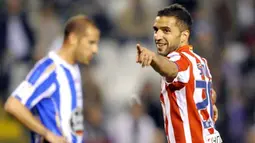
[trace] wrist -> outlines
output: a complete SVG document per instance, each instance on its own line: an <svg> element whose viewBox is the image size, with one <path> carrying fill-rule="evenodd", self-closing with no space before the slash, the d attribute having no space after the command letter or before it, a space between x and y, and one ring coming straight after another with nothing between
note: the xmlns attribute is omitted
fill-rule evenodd
<svg viewBox="0 0 255 143"><path fill-rule="evenodd" d="M156 61L157 59L157 54L154 52L152 52L152 61Z"/></svg>
<svg viewBox="0 0 255 143"><path fill-rule="evenodd" d="M45 139L46 138L49 136L50 133L51 132L46 129L43 133L42 135Z"/></svg>

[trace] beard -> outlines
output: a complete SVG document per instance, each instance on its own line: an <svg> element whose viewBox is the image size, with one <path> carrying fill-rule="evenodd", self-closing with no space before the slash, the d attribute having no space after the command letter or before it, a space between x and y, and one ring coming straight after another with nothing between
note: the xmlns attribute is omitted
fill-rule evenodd
<svg viewBox="0 0 255 143"><path fill-rule="evenodd" d="M174 52L179 46L177 45L172 45L167 44L166 46L165 44L166 48L164 48L164 50L159 49L164 47L158 47L157 53L162 56L166 56L170 53Z"/></svg>
<svg viewBox="0 0 255 143"><path fill-rule="evenodd" d="M174 51L179 47L180 43L181 42L180 37L176 37L176 39L171 42L170 42L165 38L159 41L155 41L155 42L157 49L157 53L162 56L166 56L170 53Z"/></svg>

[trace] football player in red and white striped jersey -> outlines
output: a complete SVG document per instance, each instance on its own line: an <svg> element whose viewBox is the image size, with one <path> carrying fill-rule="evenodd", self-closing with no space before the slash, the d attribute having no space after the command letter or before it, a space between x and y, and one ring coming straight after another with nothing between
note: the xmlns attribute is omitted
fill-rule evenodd
<svg viewBox="0 0 255 143"><path fill-rule="evenodd" d="M215 97L212 97L212 93L216 95L212 88L212 78L206 59L193 52L193 47L189 43L189 38L191 30L192 20L190 14L185 8L178 4L174 4L159 11L158 13L153 27L154 31L154 37L157 49L157 54L144 47L137 45L137 57L136 61L143 66L141 67L150 66L162 76L161 81L161 89L160 100L162 105L164 116L166 137L167 136L168 143L221 143L222 141L219 133L215 128L215 122L217 118L214 114L217 112L215 104Z"/></svg>

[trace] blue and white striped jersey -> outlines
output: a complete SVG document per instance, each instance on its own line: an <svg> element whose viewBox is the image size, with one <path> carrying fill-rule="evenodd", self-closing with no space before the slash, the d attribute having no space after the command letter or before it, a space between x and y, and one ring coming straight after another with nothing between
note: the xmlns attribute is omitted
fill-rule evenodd
<svg viewBox="0 0 255 143"><path fill-rule="evenodd" d="M81 78L79 69L78 65L71 65L67 63L62 59L54 52L50 52L48 56L38 62L28 75L24 81L19 85L12 95L16 98L30 110L32 111L35 116L38 116L41 122L44 126L55 134L64 136L68 138L69 142L76 143L81 143L83 138L83 127L82 104L82 97ZM38 135L32 132L32 143L38 143L43 139Z"/></svg>

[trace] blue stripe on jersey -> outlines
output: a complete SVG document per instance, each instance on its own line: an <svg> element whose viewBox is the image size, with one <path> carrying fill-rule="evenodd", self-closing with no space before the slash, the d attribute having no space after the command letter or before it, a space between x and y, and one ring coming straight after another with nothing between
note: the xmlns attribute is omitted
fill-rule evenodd
<svg viewBox="0 0 255 143"><path fill-rule="evenodd" d="M47 59L41 63L36 67L35 68L34 70L33 68L32 74L31 74L29 78L28 76L28 83L29 81L32 85L35 84L35 83L39 78L42 74L47 68L48 67L53 63L53 60L49 58Z"/></svg>
<svg viewBox="0 0 255 143"><path fill-rule="evenodd" d="M206 92L206 97L207 98L203 99L203 101L196 104L197 109L202 110L200 109L205 109L208 104L208 98L207 91ZM201 88L207 90L207 83L204 81L196 81L196 88Z"/></svg>
<svg viewBox="0 0 255 143"><path fill-rule="evenodd" d="M62 66L68 79L69 85L71 90L72 102L72 112L76 107L77 106L76 99L76 93L74 80L72 76L70 71L66 68L63 66ZM72 133L72 143L77 143L77 139Z"/></svg>
<svg viewBox="0 0 255 143"><path fill-rule="evenodd" d="M41 123L49 130L55 134L61 136L63 135L61 129L61 127L59 127L57 122L56 119L56 115L60 114L59 113L60 108L59 105L60 100L59 91L59 83L55 80L54 85L55 83L57 87L56 89L50 98L46 98L40 102L34 107L32 111L36 111L36 113L33 112L34 115L39 115ZM32 143L38 143L40 142L36 142L36 136L38 135L32 132L31 137L31 139ZM60 126L60 123L59 124Z"/></svg>
<svg viewBox="0 0 255 143"><path fill-rule="evenodd" d="M43 125L49 130L55 134L60 136L62 135L61 130L60 126L59 128L56 120L56 118L57 112L55 108L55 103L54 103L55 101L50 98L46 98L46 99L42 101L38 104L37 103L36 107L39 113L40 117L40 119Z"/></svg>
<svg viewBox="0 0 255 143"><path fill-rule="evenodd" d="M30 109L31 107L32 109L31 105L32 107L31 103L44 92L53 84L51 83L54 83L56 79L56 73L54 72L52 72L47 79L38 86L34 92L29 98L26 104L24 105Z"/></svg>
<svg viewBox="0 0 255 143"><path fill-rule="evenodd" d="M52 98L53 104L54 102L55 115L58 116L59 120L60 121L56 121L56 118L55 120L56 126L59 130L60 131L60 135L63 135L61 123L62 117L61 119L60 112L60 93L59 88L60 90L60 86L57 80L55 83L57 87L56 89L57 89L53 94L51 100Z"/></svg>
<svg viewBox="0 0 255 143"><path fill-rule="evenodd" d="M211 88L212 84L213 83L209 82L208 88L211 90L207 92L209 92L210 99L209 97L210 101L209 99L210 107L210 113L212 120L213 118L213 106L211 98L212 100Z"/></svg>

